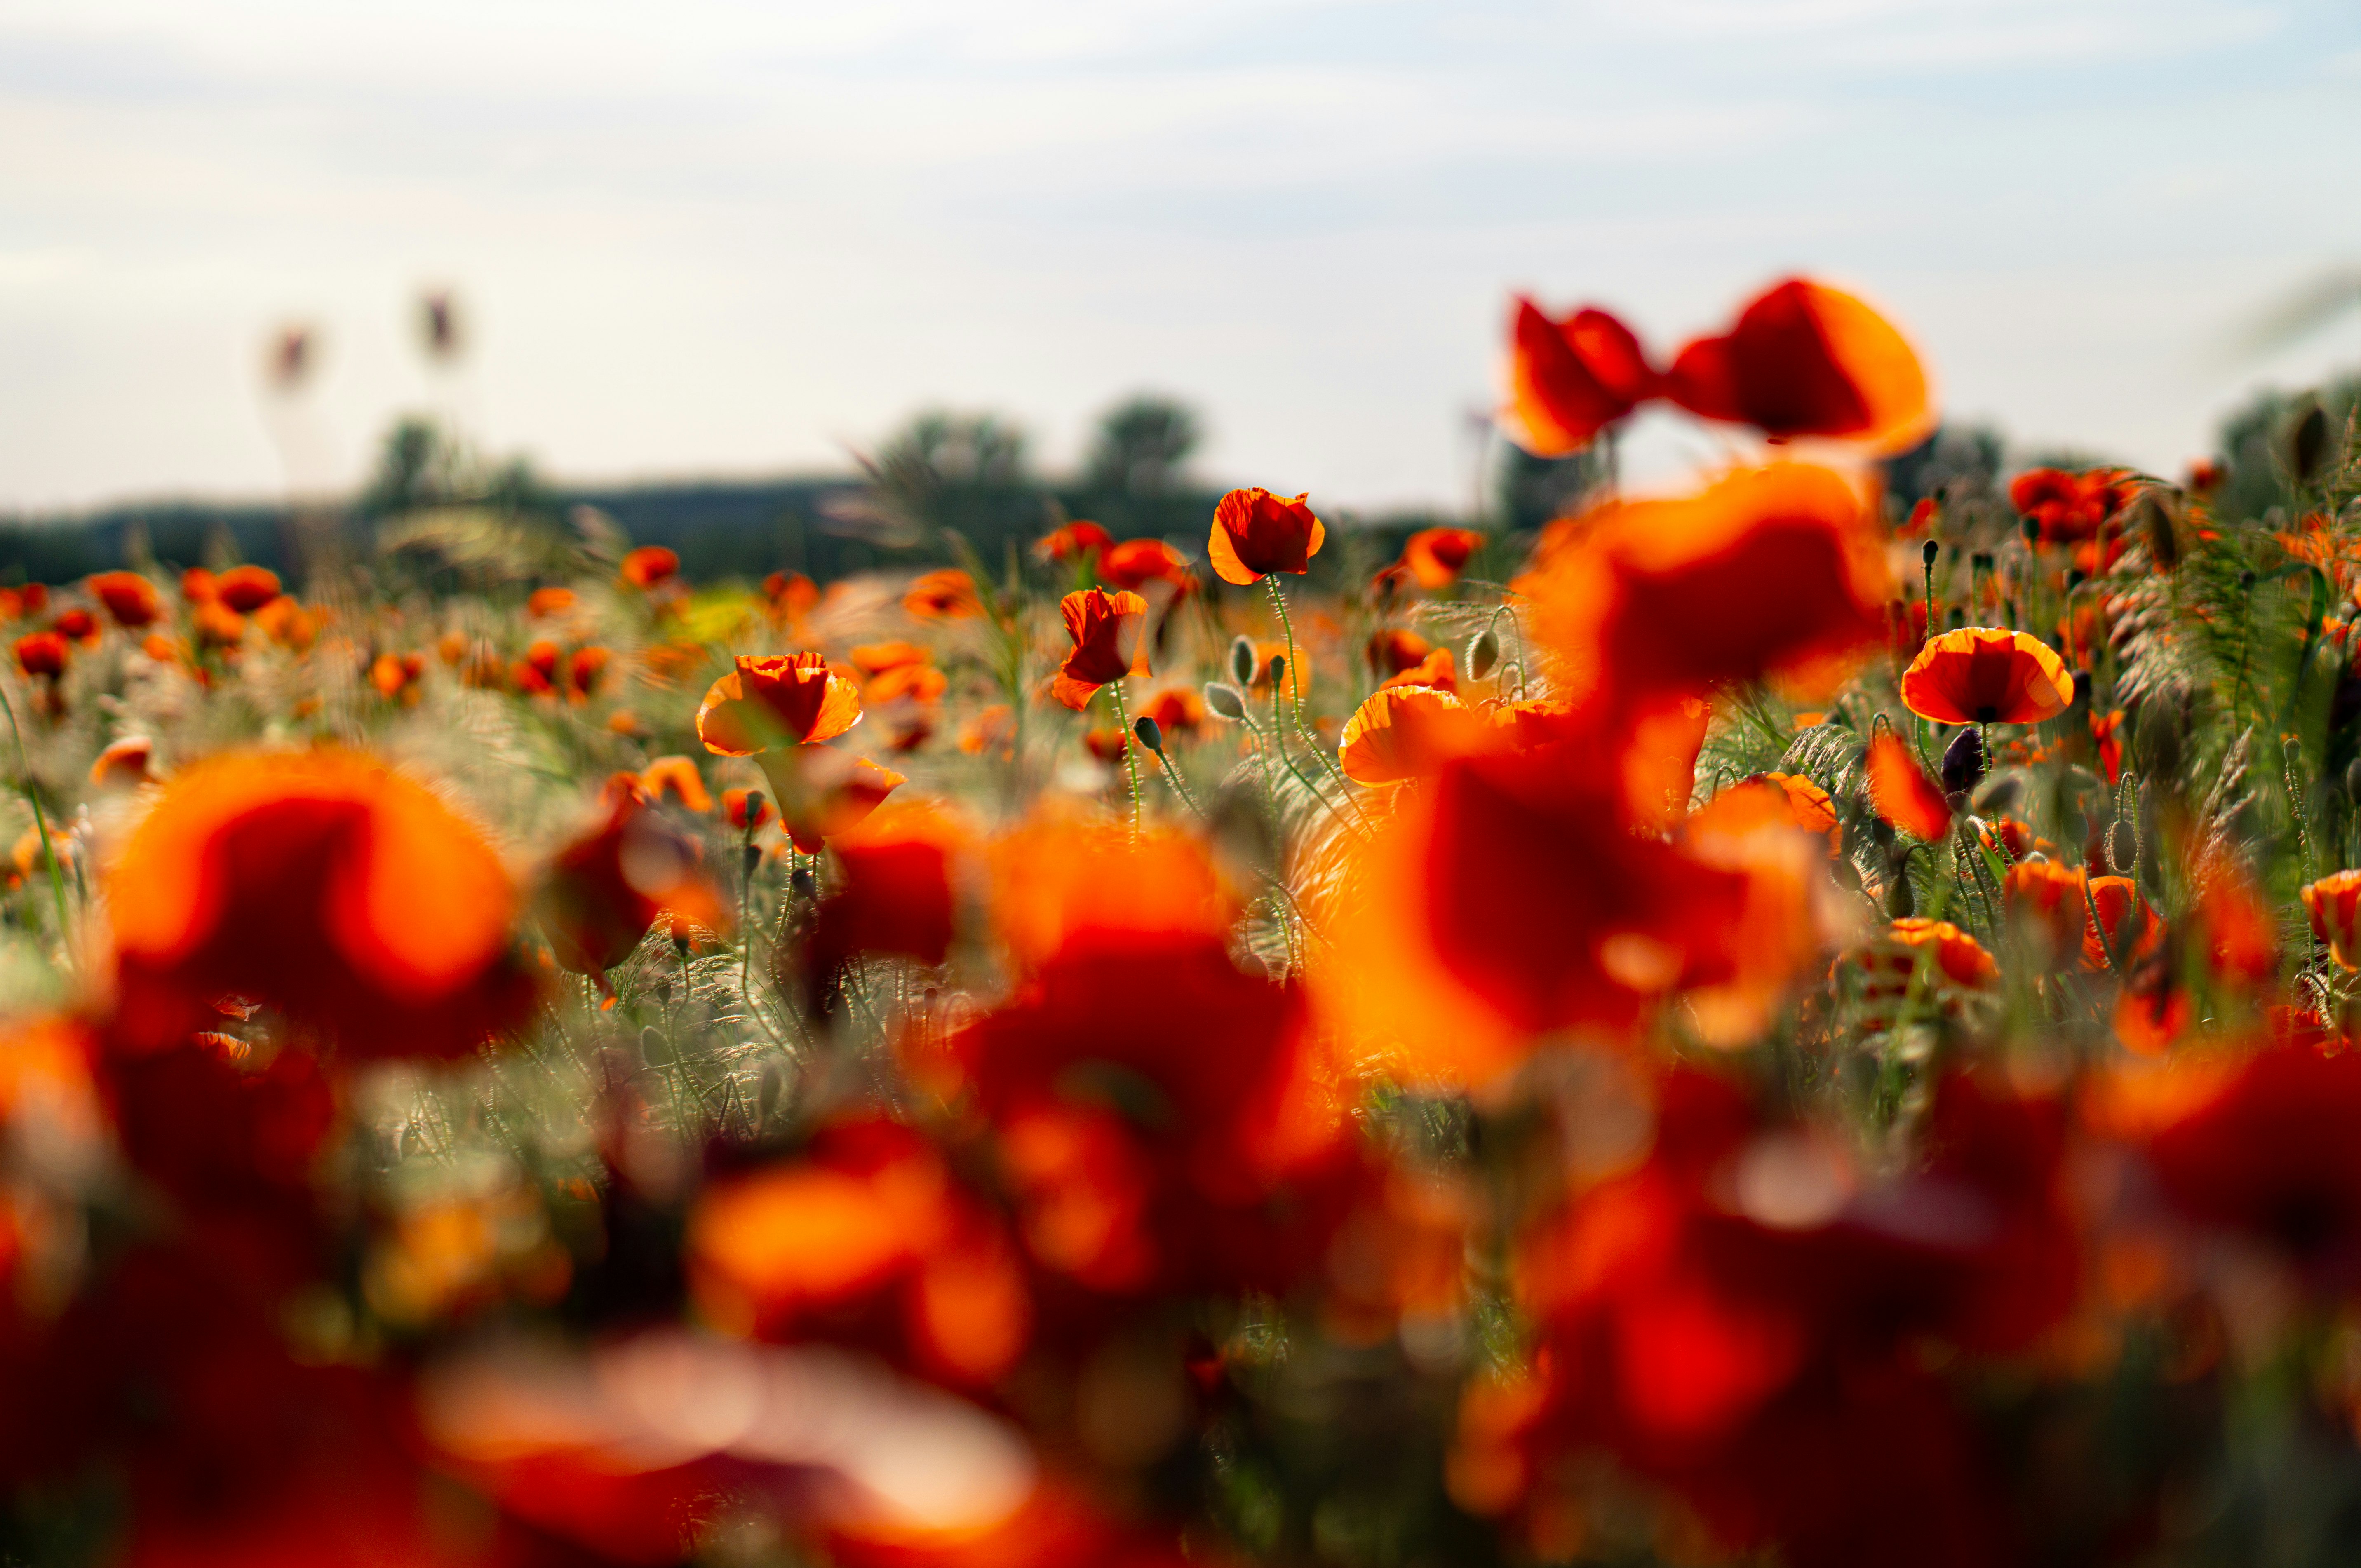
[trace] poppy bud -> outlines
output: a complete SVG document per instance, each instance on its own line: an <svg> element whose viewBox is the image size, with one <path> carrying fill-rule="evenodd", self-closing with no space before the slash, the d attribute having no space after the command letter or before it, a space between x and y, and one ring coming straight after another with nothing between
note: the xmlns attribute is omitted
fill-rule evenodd
<svg viewBox="0 0 2361 1568"><path fill-rule="evenodd" d="M1499 651L1497 636L1488 627L1470 641L1466 655L1466 665L1470 680L1483 680L1498 663Z"/></svg>
<svg viewBox="0 0 2361 1568"><path fill-rule="evenodd" d="M2021 525L2024 535L2028 546L2038 546L2041 531L2041 523L2037 518L2026 517L2021 520Z"/></svg>
<svg viewBox="0 0 2361 1568"><path fill-rule="evenodd" d="M667 1064L673 1059L673 1053L669 1043L662 1032L653 1026L643 1027L641 1037L642 1058L648 1066L658 1067Z"/></svg>
<svg viewBox="0 0 2361 1568"><path fill-rule="evenodd" d="M1269 683L1275 691L1280 688L1283 684L1288 662L1283 654L1272 654L1266 670Z"/></svg>
<svg viewBox="0 0 2361 1568"><path fill-rule="evenodd" d="M1941 547L1936 540L1929 539L1922 545L1922 562L1925 567L1931 569L1938 561Z"/></svg>
<svg viewBox="0 0 2361 1568"><path fill-rule="evenodd" d="M2163 488L2152 487L2143 490L2134 504L2135 514L2129 532L2136 532L2144 536L2158 569L2169 572L2179 565L2181 554L2174 517L2174 508Z"/></svg>
<svg viewBox="0 0 2361 1568"><path fill-rule="evenodd" d="M1156 719L1149 716L1143 715L1135 721L1134 731L1140 744L1151 751L1161 755L1163 748L1160 728Z"/></svg>
<svg viewBox="0 0 2361 1568"><path fill-rule="evenodd" d="M1234 640L1229 652L1229 663L1234 680L1241 686L1251 685L1256 671L1255 651L1251 641L1241 635Z"/></svg>
<svg viewBox="0 0 2361 1568"><path fill-rule="evenodd" d="M793 894L799 897L810 897L816 890L816 880L809 867L796 866L791 873L790 883Z"/></svg>
<svg viewBox="0 0 2361 1568"><path fill-rule="evenodd" d="M750 880L760 866L763 852L760 847L749 843L741 849L741 876Z"/></svg>
<svg viewBox="0 0 2361 1568"><path fill-rule="evenodd" d="M1999 817L2006 815L2016 806L2024 792L2024 782L2021 774L2005 773L1992 779L1982 791L1976 806L1979 813L1987 817Z"/></svg>
<svg viewBox="0 0 2361 1568"><path fill-rule="evenodd" d="M1203 689L1204 700L1208 710L1224 718L1242 722L1246 717L1243 699L1236 688L1218 683L1208 683Z"/></svg>
<svg viewBox="0 0 2361 1568"><path fill-rule="evenodd" d="M1915 898L1905 860L1894 863L1888 878L1886 910L1890 918L1905 919L1915 916Z"/></svg>
<svg viewBox="0 0 2361 1568"><path fill-rule="evenodd" d="M1964 795L1980 784L1987 772L1988 759L1980 735L1974 728L1962 728L1944 752L1941 766L1942 784L1947 795Z"/></svg>
<svg viewBox="0 0 2361 1568"><path fill-rule="evenodd" d="M2082 670L2073 673L2073 696L2070 707L2085 710L2089 708L2092 701L2093 686L2093 676L2090 671Z"/></svg>
<svg viewBox="0 0 2361 1568"><path fill-rule="evenodd" d="M1872 810L1868 817L1868 827L1872 841L1882 848L1890 848L1894 840L1894 831L1893 826L1881 816L1876 815Z"/></svg>
<svg viewBox="0 0 2361 1568"><path fill-rule="evenodd" d="M2312 482L2328 455L2328 417L2315 397L2307 394L2289 426L2284 454L2291 477L2301 485Z"/></svg>

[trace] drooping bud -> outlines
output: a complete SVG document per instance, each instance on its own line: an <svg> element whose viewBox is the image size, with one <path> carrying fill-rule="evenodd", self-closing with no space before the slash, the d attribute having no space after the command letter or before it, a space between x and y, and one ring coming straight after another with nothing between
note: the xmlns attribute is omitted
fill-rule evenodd
<svg viewBox="0 0 2361 1568"><path fill-rule="evenodd" d="M2283 454L2291 477L2300 484L2310 484L2328 456L2329 433L2327 415L2315 396L2307 394L2301 401L2288 427Z"/></svg>
<svg viewBox="0 0 2361 1568"><path fill-rule="evenodd" d="M1488 627L1472 640L1466 651L1466 663L1470 680L1479 681L1487 677L1499 662L1499 639Z"/></svg>
<svg viewBox="0 0 2361 1568"><path fill-rule="evenodd" d="M1207 683L1203 689L1203 696L1207 709L1219 717L1234 721L1243 721L1246 717L1245 701L1236 688L1221 683Z"/></svg>
<svg viewBox="0 0 2361 1568"><path fill-rule="evenodd" d="M1941 782L1947 795L1962 795L1974 789L1987 773L1988 759L1981 736L1975 728L1962 728L1946 750L1941 762Z"/></svg>
<svg viewBox="0 0 2361 1568"><path fill-rule="evenodd" d="M1234 679L1238 685L1245 686L1252 684L1256 671L1255 652L1252 642L1246 637L1240 636L1233 640L1229 652L1229 667Z"/></svg>
<svg viewBox="0 0 2361 1568"><path fill-rule="evenodd" d="M1149 751L1161 756L1163 748L1160 726L1153 717L1143 715L1135 721L1133 728L1139 743Z"/></svg>

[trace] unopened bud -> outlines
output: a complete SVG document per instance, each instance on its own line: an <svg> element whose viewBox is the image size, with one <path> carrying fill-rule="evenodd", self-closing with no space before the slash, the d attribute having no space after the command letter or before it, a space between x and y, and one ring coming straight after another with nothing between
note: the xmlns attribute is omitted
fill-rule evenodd
<svg viewBox="0 0 2361 1568"><path fill-rule="evenodd" d="M2289 427L2284 453L2291 477L2300 484L2308 484L2314 478L2328 455L2329 433L2327 415L2316 398L2307 395Z"/></svg>
<svg viewBox="0 0 2361 1568"><path fill-rule="evenodd" d="M1163 749L1163 743L1159 726L1154 718L1143 715L1135 721L1134 731L1140 744L1149 751L1161 755Z"/></svg>
<svg viewBox="0 0 2361 1568"><path fill-rule="evenodd" d="M1499 645L1496 634L1488 627L1474 638L1468 646L1466 657L1469 678L1479 681L1487 677L1499 662Z"/></svg>
<svg viewBox="0 0 2361 1568"><path fill-rule="evenodd" d="M1988 760L1979 731L1973 728L1962 728L1943 754L1941 765L1942 784L1947 795L1963 795L1974 789L1987 773Z"/></svg>
<svg viewBox="0 0 2361 1568"><path fill-rule="evenodd" d="M1234 680L1242 686L1253 684L1256 669L1255 652L1251 641L1243 635L1234 640L1229 652L1229 664Z"/></svg>
<svg viewBox="0 0 2361 1568"><path fill-rule="evenodd" d="M1927 568L1931 568L1938 559L1940 549L1939 543L1935 540L1930 538L1925 542L1922 547L1922 564Z"/></svg>
<svg viewBox="0 0 2361 1568"><path fill-rule="evenodd" d="M760 847L750 843L741 849L741 875L750 881L760 866L763 852Z"/></svg>
<svg viewBox="0 0 2361 1568"><path fill-rule="evenodd" d="M1274 653L1265 669L1269 683L1275 690L1282 686L1287 668L1286 656Z"/></svg>
<svg viewBox="0 0 2361 1568"><path fill-rule="evenodd" d="M2037 518L2026 517L2021 521L2022 531L2028 546L2037 546L2040 541L2041 530L2041 522Z"/></svg>
<svg viewBox="0 0 2361 1568"><path fill-rule="evenodd" d="M790 883L793 893L799 897L810 897L816 889L816 879L809 867L798 866L791 872Z"/></svg>
<svg viewBox="0 0 2361 1568"><path fill-rule="evenodd" d="M1207 683L1203 689L1203 697L1208 710L1224 718L1235 721L1243 721L1246 716L1244 702L1238 691L1232 686L1219 683Z"/></svg>
<svg viewBox="0 0 2361 1568"><path fill-rule="evenodd" d="M2361 801L2361 757L2356 757L2347 766L2345 774L2345 790L2349 797Z"/></svg>

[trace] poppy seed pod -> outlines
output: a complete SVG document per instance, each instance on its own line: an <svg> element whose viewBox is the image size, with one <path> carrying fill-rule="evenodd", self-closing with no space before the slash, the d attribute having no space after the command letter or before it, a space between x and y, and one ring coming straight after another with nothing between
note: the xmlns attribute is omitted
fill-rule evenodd
<svg viewBox="0 0 2361 1568"><path fill-rule="evenodd" d="M1265 672L1271 686L1276 690L1280 687L1286 674L1287 660L1283 654L1273 654L1269 660Z"/></svg>
<svg viewBox="0 0 2361 1568"><path fill-rule="evenodd" d="M1256 674L1255 650L1252 641L1246 637L1240 636L1233 640L1229 652L1229 664L1234 680L1241 686L1251 685Z"/></svg>
<svg viewBox="0 0 2361 1568"><path fill-rule="evenodd" d="M1148 750L1160 755L1164 750L1160 727L1153 717L1143 715L1136 720L1133 728L1140 744Z"/></svg>
<svg viewBox="0 0 2361 1568"><path fill-rule="evenodd" d="M1959 795L1971 791L1981 783L1988 769L1988 759L1981 738L1976 729L1967 728L1960 730L1944 752L1941 764L1941 781L1947 795Z"/></svg>
<svg viewBox="0 0 2361 1568"><path fill-rule="evenodd" d="M1499 660L1499 647L1497 636L1488 628L1470 641L1466 656L1466 665L1470 680L1482 680L1489 674Z"/></svg>
<svg viewBox="0 0 2361 1568"><path fill-rule="evenodd" d="M1235 721L1244 721L1246 714L1243 699L1236 688L1219 683L1208 683L1202 690L1207 709L1224 718Z"/></svg>
<svg viewBox="0 0 2361 1568"><path fill-rule="evenodd" d="M1922 544L1922 562L1925 567L1931 569L1936 564L1939 556L1941 547L1937 540L1929 539Z"/></svg>
<svg viewBox="0 0 2361 1568"><path fill-rule="evenodd" d="M2288 426L2284 455L2291 477L2301 485L2312 482L2328 454L2329 435L2327 415L2316 398L2307 395Z"/></svg>

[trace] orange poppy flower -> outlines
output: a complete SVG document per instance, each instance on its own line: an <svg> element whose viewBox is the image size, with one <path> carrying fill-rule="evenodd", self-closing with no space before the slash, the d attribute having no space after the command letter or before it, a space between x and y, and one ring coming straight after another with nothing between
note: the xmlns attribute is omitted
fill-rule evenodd
<svg viewBox="0 0 2361 1568"><path fill-rule="evenodd" d="M1272 573L1304 574L1324 542L1325 527L1306 504L1308 492L1290 499L1257 487L1230 490L1219 500L1209 539L1209 557L1216 574L1229 583L1248 587Z"/></svg>
<svg viewBox="0 0 2361 1568"><path fill-rule="evenodd" d="M661 803L669 797L689 811L702 814L711 811L714 803L694 762L685 755L669 755L652 760L639 774L640 788L652 802Z"/></svg>
<svg viewBox="0 0 2361 1568"><path fill-rule="evenodd" d="M86 586L117 624L128 630L141 630L152 624L162 615L161 595L147 577L129 570L94 574Z"/></svg>
<svg viewBox="0 0 2361 1568"><path fill-rule="evenodd" d="M958 748L963 755L977 756L988 753L1005 758L1011 754L1016 731L1014 708L1008 704L991 704L961 723L957 738Z"/></svg>
<svg viewBox="0 0 2361 1568"><path fill-rule="evenodd" d="M1448 587L1456 580L1468 560L1484 543L1484 535L1472 530L1453 528L1431 528L1413 532L1404 544L1400 560L1419 587L1431 590Z"/></svg>
<svg viewBox="0 0 2361 1568"><path fill-rule="evenodd" d="M1073 644L1052 685L1052 694L1060 704L1077 712L1086 707L1101 685L1135 674L1149 674L1146 636L1148 606L1141 595L1126 591L1111 594L1093 587L1065 596L1060 605L1064 624Z"/></svg>
<svg viewBox="0 0 2361 1568"><path fill-rule="evenodd" d="M594 826L554 856L534 894L533 911L560 967L598 978L637 948L660 913L670 911L676 920L722 932L730 925L728 907L704 869L699 847L653 810L634 774L618 773L605 785Z"/></svg>
<svg viewBox="0 0 2361 1568"><path fill-rule="evenodd" d="M266 568L251 565L237 566L221 574L214 583L212 598L232 611L244 615L251 614L280 597L282 591L280 580L277 574Z"/></svg>
<svg viewBox="0 0 2361 1568"><path fill-rule="evenodd" d="M1913 349L1888 321L1855 296L1802 279L1789 279L1747 303L1729 334L1695 340L1681 349L1664 380L1672 400L1701 417L1752 425L1774 439L1818 436L1860 441L1877 453L1901 452L1923 440L1936 423L1925 373Z"/></svg>
<svg viewBox="0 0 2361 1568"><path fill-rule="evenodd" d="M292 596L282 594L261 607L252 617L253 623L273 641L299 652L309 649L316 635L317 621Z"/></svg>
<svg viewBox="0 0 2361 1568"><path fill-rule="evenodd" d="M1830 795L1806 776L1768 771L1748 776L1731 788L1761 788L1774 792L1784 811L1796 827L1826 838L1831 856L1839 851L1841 833L1839 821Z"/></svg>
<svg viewBox="0 0 2361 1568"><path fill-rule="evenodd" d="M2073 679L2058 653L2029 633L1988 628L1962 628L1931 639L1901 677L1901 696L1905 706L1916 715L1945 725L2035 724L2061 713L2073 701Z"/></svg>
<svg viewBox="0 0 2361 1568"><path fill-rule="evenodd" d="M1429 773L1445 758L1475 750L1484 740L1487 727L1481 718L1451 693L1422 685L1380 690L1361 704L1343 729L1339 752L1340 766L1349 778L1367 785L1391 784Z"/></svg>
<svg viewBox="0 0 2361 1568"><path fill-rule="evenodd" d="M1948 797L1917 764L1907 745L1891 730L1881 730L1872 740L1866 759L1869 790L1873 809L1887 822L1927 842L1939 842L1949 834L1953 812Z"/></svg>
<svg viewBox="0 0 2361 1568"><path fill-rule="evenodd" d="M697 734L708 751L723 756L750 757L777 746L823 742L847 732L862 714L859 690L853 682L831 672L823 654L807 652L794 655L740 655L732 671L716 680L706 695L696 719Z"/></svg>
<svg viewBox="0 0 2361 1568"><path fill-rule="evenodd" d="M153 742L145 737L133 736L120 739L109 744L93 762L89 777L93 784L103 787L119 784L135 785L148 782L153 760Z"/></svg>
<svg viewBox="0 0 2361 1568"><path fill-rule="evenodd" d="M849 662L864 677L873 677L892 670L929 662L930 655L925 648L906 640L855 645L849 652Z"/></svg>
<svg viewBox="0 0 2361 1568"><path fill-rule="evenodd" d="M2084 871L2045 860L2025 860L2008 868L2003 878L2004 898L2012 915L2037 935L2048 967L2058 967L2081 953L2089 929Z"/></svg>
<svg viewBox="0 0 2361 1568"><path fill-rule="evenodd" d="M2091 539L2128 503L2137 490L2129 469L2094 468L2076 474L2051 467L2030 469L2015 477L2009 487L2010 500L2020 515L2037 521L2042 543L2073 543Z"/></svg>
<svg viewBox="0 0 2361 1568"><path fill-rule="evenodd" d="M57 677L62 674L68 660L67 640L53 630L30 633L16 640L15 646L15 656L20 669L28 676Z"/></svg>
<svg viewBox="0 0 2361 1568"><path fill-rule="evenodd" d="M679 560L675 552L664 546L647 545L632 549L623 557L619 569L619 580L621 585L642 590L651 589L674 579L678 575Z"/></svg>
<svg viewBox="0 0 2361 1568"><path fill-rule="evenodd" d="M1657 378L1634 334L1611 313L1594 308L1579 308L1561 321L1553 321L1530 300L1520 296L1515 303L1510 358L1510 404L1518 444L1539 457L1561 457L1586 448L1602 429L1625 416L1657 389Z"/></svg>
<svg viewBox="0 0 2361 1568"><path fill-rule="evenodd" d="M904 609L912 616L926 620L973 619L983 614L983 605L973 579L964 571L946 567L923 574L914 580L903 598Z"/></svg>
<svg viewBox="0 0 2361 1568"><path fill-rule="evenodd" d="M572 589L560 586L550 586L534 589L527 600L527 611L530 616L538 619L558 616L572 610L577 602L577 597Z"/></svg>
<svg viewBox="0 0 2361 1568"><path fill-rule="evenodd" d="M371 686L386 698L416 701L418 685L423 676L425 663L421 655L387 652L379 655L371 663L368 677Z"/></svg>
<svg viewBox="0 0 2361 1568"><path fill-rule="evenodd" d="M1140 717L1153 719L1166 736L1192 737L1204 725L1206 710L1202 696L1193 688L1173 687L1157 694L1139 707Z"/></svg>
<svg viewBox="0 0 2361 1568"><path fill-rule="evenodd" d="M757 830L774 817L773 804L766 793L745 786L733 786L724 790L721 799L725 817L732 827L741 830Z"/></svg>
<svg viewBox="0 0 2361 1568"><path fill-rule="evenodd" d="M774 618L783 617L791 620L809 613L818 604L820 594L818 587L806 574L773 572L764 577L762 587L767 608Z"/></svg>
<svg viewBox="0 0 2361 1568"><path fill-rule="evenodd" d="M1896 919L1883 933L1850 956L1863 976L1861 997L1864 1022L1875 1029L1892 1026L1914 983L1921 953L1933 953L1932 980L1937 988L1980 992L1997 984L2000 973L1994 959L1974 938L1950 923L1922 917ZM1946 1011L1957 1008L1958 997L1946 999Z"/></svg>
<svg viewBox="0 0 2361 1568"><path fill-rule="evenodd" d="M466 1051L517 1018L530 995L508 960L517 894L493 848L428 790L354 752L322 751L225 755L181 773L131 834L106 873L115 954L118 1034L140 1047L162 1047L200 1027L217 998L235 994L280 1009L293 1022L368 1054L447 1056Z"/></svg>
<svg viewBox="0 0 2361 1568"><path fill-rule="evenodd" d="M203 567L189 567L181 574L178 586L184 599L192 605L214 602L219 598L219 580L215 574Z"/></svg>
<svg viewBox="0 0 2361 1568"><path fill-rule="evenodd" d="M611 652L603 646L590 645L577 649L571 656L566 664L569 696L577 701L585 699L594 692L612 660Z"/></svg>
<svg viewBox="0 0 2361 1568"><path fill-rule="evenodd" d="M2154 951L2163 937L2162 923L2141 897L2132 878L2111 875L2092 878L2088 883L2089 903L2095 910L2098 925L2085 930L2082 947L2083 967L2092 970L2109 968L2109 947L2126 968Z"/></svg>
<svg viewBox="0 0 2361 1568"><path fill-rule="evenodd" d="M1422 636L1406 629L1394 628L1381 630L1371 637L1366 649L1368 664L1382 679L1419 666L1426 660L1433 645Z"/></svg>
<svg viewBox="0 0 2361 1568"><path fill-rule="evenodd" d="M861 826L906 779L904 775L872 762L828 748L811 747L763 753L758 760L774 789L786 834L797 851L818 854L825 842Z"/></svg>
<svg viewBox="0 0 2361 1568"><path fill-rule="evenodd" d="M2316 938L2327 945L2334 962L2348 970L2361 970L2361 870L2345 870L2311 883L2300 890L2300 897Z"/></svg>
<svg viewBox="0 0 2361 1568"><path fill-rule="evenodd" d="M1696 495L1672 499L1609 503L1545 529L1531 569L1515 586L1533 600L1533 632L1552 655L1555 691L1567 700L1642 706L1667 693L1699 694L1715 686L1771 677L1816 678L1884 636L1890 581L1882 533L1847 478L1816 465L1779 464L1731 473Z"/></svg>
<svg viewBox="0 0 2361 1568"><path fill-rule="evenodd" d="M1096 557L1115 542L1108 531L1093 521L1077 520L1061 526L1036 542L1032 549L1038 559L1060 563Z"/></svg>
<svg viewBox="0 0 2361 1568"><path fill-rule="evenodd" d="M872 1347L935 1376L970 1387L994 1381L1013 1365L1031 1332L1032 1307L1016 1248L991 1208L961 1188L941 1156L917 1133L880 1119L861 1119L825 1127L800 1157L718 1181L703 1194L689 1219L685 1250L693 1294L706 1320L742 1333L774 1339L834 1338Z"/></svg>
<svg viewBox="0 0 2361 1568"><path fill-rule="evenodd" d="M192 618L199 641L206 645L233 650L242 642L246 629L245 618L216 598L198 601Z"/></svg>
<svg viewBox="0 0 2361 1568"><path fill-rule="evenodd" d="M806 967L816 983L824 983L845 960L862 953L900 955L928 966L941 965L947 957L958 928L960 865L970 846L969 836L945 816L922 805L883 810L833 842L843 877L816 914Z"/></svg>
<svg viewBox="0 0 2361 1568"><path fill-rule="evenodd" d="M1116 589L1137 591L1154 582L1165 583L1183 593L1192 586L1195 577L1187 558L1161 539L1139 538L1113 544L1099 557L1097 574L1106 585Z"/></svg>
<svg viewBox="0 0 2361 1568"><path fill-rule="evenodd" d="M1452 652L1447 647L1431 650L1420 664L1394 674L1380 683L1380 690L1411 687L1425 687L1455 693L1457 688L1457 671Z"/></svg>

